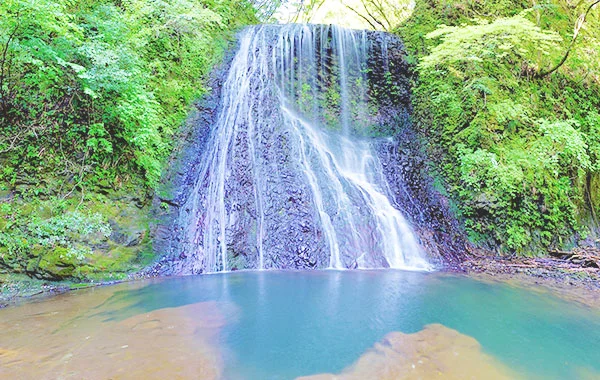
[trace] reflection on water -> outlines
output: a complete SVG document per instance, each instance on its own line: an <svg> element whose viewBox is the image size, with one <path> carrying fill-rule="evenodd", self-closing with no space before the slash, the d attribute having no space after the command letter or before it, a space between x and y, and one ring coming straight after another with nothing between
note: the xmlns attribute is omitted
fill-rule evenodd
<svg viewBox="0 0 600 380"><path fill-rule="evenodd" d="M342 373L345 378L384 378L400 372L415 371L415 376L427 378L439 372L446 378L460 378L472 373L475 379L518 375L529 378L592 378L600 372L600 312L561 300L503 285L485 283L443 274L394 271L325 271L321 272L247 272L180 278L120 285L70 293L43 301L0 310L0 378L162 378L287 379L321 373ZM324 379L333 375L319 375Z"/></svg>

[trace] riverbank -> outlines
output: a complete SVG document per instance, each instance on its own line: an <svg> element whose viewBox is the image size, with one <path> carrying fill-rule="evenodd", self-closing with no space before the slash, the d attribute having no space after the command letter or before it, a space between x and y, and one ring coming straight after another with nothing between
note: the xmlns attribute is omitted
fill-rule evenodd
<svg viewBox="0 0 600 380"><path fill-rule="evenodd" d="M600 308L600 268L590 267L583 267L565 260L551 257L541 257L533 258L515 257L511 258L501 257L477 257L473 256L461 264L461 268L465 271L465 275L482 281L501 282L535 291L548 292L566 300L573 301L595 308Z"/></svg>
<svg viewBox="0 0 600 380"><path fill-rule="evenodd" d="M143 277L132 275L126 279L118 280L94 281L84 282L62 281L49 281L30 278L25 275L12 274L10 275L0 275L0 309L20 303L53 296L74 290L78 290L93 287L111 285L127 281L140 279Z"/></svg>
<svg viewBox="0 0 600 380"><path fill-rule="evenodd" d="M511 258L501 257L482 257L472 256L459 265L460 270L453 268L450 272L458 272L462 271L462 275L486 282L499 282L543 293L550 293L561 298L591 307L600 309L600 268L585 268L561 259L547 257L531 258L515 257ZM158 276L149 272L139 272L119 281L75 282L63 282L44 281L16 275L0 277L0 309L21 302L63 293L84 288L110 285L125 281L132 281Z"/></svg>

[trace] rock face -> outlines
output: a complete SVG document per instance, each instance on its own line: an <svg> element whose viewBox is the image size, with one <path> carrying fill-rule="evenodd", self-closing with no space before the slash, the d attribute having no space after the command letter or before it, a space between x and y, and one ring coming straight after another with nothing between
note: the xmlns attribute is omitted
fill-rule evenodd
<svg viewBox="0 0 600 380"><path fill-rule="evenodd" d="M249 28L241 34L237 55L227 57L224 66L215 72L211 84L214 91L198 104L198 111L188 122L184 143L165 179L165 187L155 202L161 221L155 228L154 247L162 257L155 270L165 274L186 274L250 268L263 269L370 268L386 267L424 269L454 261L462 253L464 242L443 198L434 189L426 169L426 162L410 124L410 100L409 73L402 42L386 33L347 30L331 26L273 25Z"/></svg>
<svg viewBox="0 0 600 380"><path fill-rule="evenodd" d="M409 124L400 130L393 140L381 142L377 145L377 151L383 163L385 174L398 207L408 215L421 244L430 257L440 265L457 269L459 264L464 258L469 247L458 221L450 210L449 199L436 190L433 179L428 174L428 160L418 142L418 137Z"/></svg>

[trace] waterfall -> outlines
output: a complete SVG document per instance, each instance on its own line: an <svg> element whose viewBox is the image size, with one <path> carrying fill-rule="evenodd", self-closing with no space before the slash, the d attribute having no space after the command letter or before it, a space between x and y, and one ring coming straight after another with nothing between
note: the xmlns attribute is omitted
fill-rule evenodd
<svg viewBox="0 0 600 380"><path fill-rule="evenodd" d="M389 35L380 34L383 44L367 36L367 32L350 30L332 26L292 25L264 25L247 28L240 36L239 47L222 88L218 116L198 162L198 176L177 220L178 230L181 234L178 248L190 263L187 271L193 273L226 271L238 269L315 268L396 268L426 270L430 267L414 233L395 203L374 144L387 137L378 132L383 117L377 99L388 95L373 85L372 71L373 55L386 55L382 64L389 65L387 55ZM394 82L387 70L383 79Z"/></svg>

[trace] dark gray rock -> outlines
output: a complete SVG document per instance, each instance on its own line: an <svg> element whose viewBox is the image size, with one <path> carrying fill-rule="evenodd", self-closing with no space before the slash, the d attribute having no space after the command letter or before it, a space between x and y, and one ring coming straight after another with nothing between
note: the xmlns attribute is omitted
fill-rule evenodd
<svg viewBox="0 0 600 380"><path fill-rule="evenodd" d="M313 269L329 267L330 253L306 176L298 161L300 155L297 138L282 127L282 114L276 93L263 93L260 104L248 110L250 115L263 122L258 141L258 157L252 157L249 148L248 125L240 125L230 147L224 191L226 256L231 270L258 267L260 211L262 207L264 236L262 240L264 268ZM376 149L393 197L392 204L406 215L431 259L439 265L455 264L464 253L465 245L464 235L448 206L448 200L436 191L428 174L427 160L410 121L410 74L403 45L398 39L380 32L365 32L369 46L367 95L374 103L376 112L367 116L372 129L366 134L388 137L377 140ZM222 86L233 58L233 48L221 66L214 71L209 82L213 91L197 103L197 111L191 116L181 134L182 144L173 157L153 204L157 221L152 230L153 246L161 258L151 271L166 274L182 274L201 273L206 270L206 248L198 237L207 233L207 228L218 228L206 221L208 178L201 178L200 167L207 158L203 153L211 148L214 127L221 109ZM336 82L335 60L325 48L318 46L322 41L317 38L319 95L313 102L316 108L325 101L320 97ZM362 259L371 267L382 267L388 265L382 256L374 254ZM349 268L358 267L357 258L344 251L340 260ZM325 201L326 212L335 220L338 216L334 204ZM189 221L194 222L195 236L189 237ZM351 210L369 220L367 210ZM257 188L264 197L260 203L256 198ZM325 114L314 114L316 120ZM335 107L328 114L339 112ZM348 197L361 197L360 193ZM116 231L115 237L123 241ZM190 206L190 198L196 203ZM258 159L259 169L254 165Z"/></svg>

